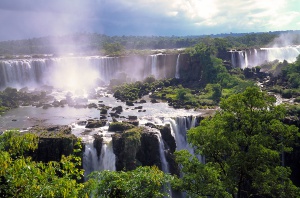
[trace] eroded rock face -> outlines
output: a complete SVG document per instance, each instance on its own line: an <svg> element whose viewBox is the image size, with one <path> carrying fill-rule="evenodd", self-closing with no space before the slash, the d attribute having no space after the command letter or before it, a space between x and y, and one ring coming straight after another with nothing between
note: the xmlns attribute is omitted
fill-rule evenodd
<svg viewBox="0 0 300 198"><path fill-rule="evenodd" d="M113 149L116 156L116 170L132 170L139 166L151 166L155 165L161 169L162 165L160 155L160 143L158 137L158 133L160 132L164 134L162 138L167 140L168 144L164 139L165 149L165 153L166 159L168 163L170 172L172 174L179 174L179 170L173 154L176 148L175 140L171 134L171 130L169 126L158 128L154 125L153 129L149 128L151 127L135 128L131 129L122 133L117 134L113 135ZM137 130L139 137L137 135L126 135L127 131ZM132 139L136 138L140 138L138 140L132 141ZM166 139L170 138L170 140ZM160 131L156 130L159 129Z"/></svg>
<svg viewBox="0 0 300 198"><path fill-rule="evenodd" d="M87 125L86 124L85 128L97 128L105 126L107 121L105 120L88 120Z"/></svg>
<svg viewBox="0 0 300 198"><path fill-rule="evenodd" d="M157 136L154 132L150 132L145 130L145 131L142 132L141 137L141 145L136 155L136 159L140 162L142 166L151 166L155 165L161 169L161 164L159 148L159 141Z"/></svg>
<svg viewBox="0 0 300 198"><path fill-rule="evenodd" d="M103 138L99 135L96 135L95 133L94 138L95 138L93 142L93 145L97 152L98 159L100 157L101 153L102 146L103 142Z"/></svg>
<svg viewBox="0 0 300 198"><path fill-rule="evenodd" d="M71 133L71 129L69 126L61 125L50 125L52 126L39 127L35 127L31 129L31 132L37 134L39 137L38 147L35 151L30 154L35 161L49 162L50 161L60 161L62 156L63 155L67 156L75 153L73 151L78 140L76 136L72 134ZM75 154L80 156L83 154L81 153L77 153Z"/></svg>

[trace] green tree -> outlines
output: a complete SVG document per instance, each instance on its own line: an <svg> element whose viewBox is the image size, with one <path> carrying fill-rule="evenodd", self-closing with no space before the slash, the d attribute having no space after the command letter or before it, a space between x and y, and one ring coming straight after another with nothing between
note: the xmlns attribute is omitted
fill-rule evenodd
<svg viewBox="0 0 300 198"><path fill-rule="evenodd" d="M92 197L113 197L118 198L123 197L134 198L143 198L145 197L150 198L154 198L168 196L167 189L164 190L164 188L168 188L168 184L172 179L173 177L163 172L156 167L146 167L139 167L134 170L126 172L122 171L103 171L95 172L91 174L86 186L87 194L92 195Z"/></svg>
<svg viewBox="0 0 300 198"><path fill-rule="evenodd" d="M190 160L191 165L185 162L191 157L186 155L187 159L183 160L181 156L185 153L178 153L179 158L178 161L183 167L184 176L181 180L189 182L182 187L190 194L197 194L192 191L188 187L199 183L199 188L204 184L196 181L202 180L209 188L204 196L212 196L210 188L215 188L219 196L215 197L221 197L228 192L233 198L248 197L300 197L299 188L295 187L289 178L291 172L289 168L282 166L281 156L286 152L290 152L293 144L298 133L298 129L294 126L286 125L281 122L285 115L285 109L281 106L274 106L275 99L265 93L260 91L258 87L247 88L243 93L233 95L228 98L221 101L220 106L221 110L216 113L213 117L204 119L199 126L188 131L188 140L196 149L196 153L204 155L207 163L201 166L196 160ZM213 178L207 178L207 172L213 172ZM189 173L197 171L197 175Z"/></svg>
<svg viewBox="0 0 300 198"><path fill-rule="evenodd" d="M28 133L24 134L17 131L8 131L1 135L0 136L0 197L71 197L80 197L84 196L82 193L83 184L77 182L83 177L83 170L79 168L81 164L81 158L73 155L67 156L62 156L61 162L55 162L53 161L46 163L32 161L31 157L26 156L26 153L29 153L33 151L37 148L38 138L36 135ZM81 150L80 146L82 145L78 141L76 152Z"/></svg>

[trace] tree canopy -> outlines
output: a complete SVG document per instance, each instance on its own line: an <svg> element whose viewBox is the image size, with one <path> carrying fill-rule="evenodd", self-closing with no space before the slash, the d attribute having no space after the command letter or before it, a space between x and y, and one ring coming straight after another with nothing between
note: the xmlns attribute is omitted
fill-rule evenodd
<svg viewBox="0 0 300 198"><path fill-rule="evenodd" d="M216 113L213 117L204 119L199 126L188 131L188 141L196 148L196 153L205 156L206 160L206 164L200 164L197 159L182 151L177 154L177 161L181 165L184 175L178 184L181 188L194 197L208 196L221 197L227 196L238 197L300 197L299 189L293 184L289 178L291 171L289 168L284 166L283 156L285 152L291 152L293 144L298 134L298 130L295 126L284 124L280 121L284 118L285 110L282 106L274 106L275 98L268 96L266 92L262 92L256 87L252 87L247 89L242 93L233 95L228 98L221 101L220 106L221 110ZM194 189L203 188L200 192ZM206 185L206 189L201 187Z"/></svg>

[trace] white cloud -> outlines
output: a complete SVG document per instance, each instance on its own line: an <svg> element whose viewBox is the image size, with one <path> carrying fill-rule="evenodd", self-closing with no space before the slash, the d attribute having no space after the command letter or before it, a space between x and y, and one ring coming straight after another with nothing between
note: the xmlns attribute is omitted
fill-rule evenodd
<svg viewBox="0 0 300 198"><path fill-rule="evenodd" d="M28 0L0 0L0 25L6 28L8 23L10 31L20 31L20 26L28 27L25 32L31 32L39 32L47 35L53 32L67 32L83 31L100 32L103 31L112 34L142 34L146 32L155 35L167 34L172 35L185 35L209 33L261 31L292 29L299 29L300 13L299 8L300 4L298 0L171 0L71 0L64 0L40 1ZM10 23L6 22L8 19Z"/></svg>

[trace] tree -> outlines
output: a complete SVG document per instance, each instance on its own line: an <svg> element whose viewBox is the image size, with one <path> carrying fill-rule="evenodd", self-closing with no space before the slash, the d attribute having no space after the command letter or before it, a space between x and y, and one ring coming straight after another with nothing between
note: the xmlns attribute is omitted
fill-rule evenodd
<svg viewBox="0 0 300 198"><path fill-rule="evenodd" d="M73 197L81 197L85 196L82 194L83 184L78 182L83 177L83 170L79 168L81 164L81 158L73 155L67 156L63 156L60 162L53 161L46 163L32 161L31 157L26 156L26 153L30 153L36 149L38 144L38 138L35 134L27 133L24 134L17 131L7 131L2 135L0 135L0 197ZM78 142L76 151L80 151L81 142Z"/></svg>
<svg viewBox="0 0 300 198"><path fill-rule="evenodd" d="M154 198L167 196L167 188L164 192L164 187L168 188L168 182L170 182L173 177L163 172L156 167L150 167L146 166L144 167L139 167L134 170L126 172L122 171L101 171L95 172L91 174L86 186L87 194L92 195L92 197L114 197L118 198L123 197L127 197L134 198L132 197L141 198L147 197L150 198Z"/></svg>
<svg viewBox="0 0 300 198"><path fill-rule="evenodd" d="M196 194L187 187L199 183L199 178L208 186L213 186L222 197L228 193L234 198L247 197L300 197L299 188L295 187L289 178L291 172L288 167L281 166L283 163L280 157L286 152L290 152L293 144L298 134L298 130L295 126L283 124L281 121L285 115L285 109L281 106L274 106L275 99L265 93L260 91L258 87L252 87L247 89L242 93L233 95L228 98L221 101L220 106L221 110L216 113L213 117L204 119L199 126L188 131L188 140L195 148L197 153L205 156L207 163L200 168L198 162L194 160L190 160L190 156L186 155L186 159L183 158L184 153L180 152L177 160L182 167L184 175L181 181L190 182L182 187L190 194ZM214 173L213 182L207 178L207 171ZM208 190L201 195L211 196L211 191ZM186 163L187 158L194 166ZM192 172L197 168L196 174L189 174Z"/></svg>

